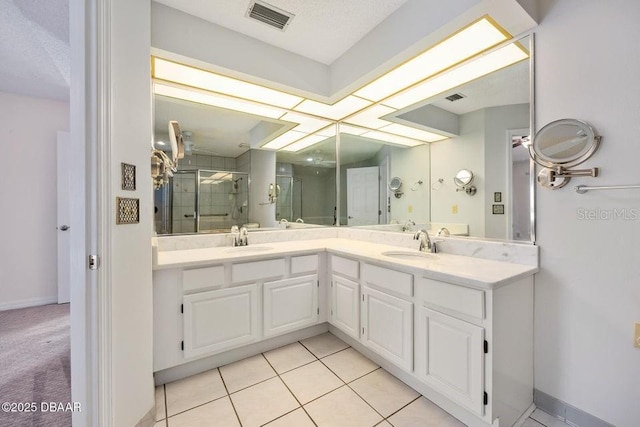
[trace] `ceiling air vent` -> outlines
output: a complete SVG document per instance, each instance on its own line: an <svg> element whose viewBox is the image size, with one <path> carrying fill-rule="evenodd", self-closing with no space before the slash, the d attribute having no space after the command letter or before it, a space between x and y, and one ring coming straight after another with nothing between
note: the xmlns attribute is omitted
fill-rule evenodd
<svg viewBox="0 0 640 427"><path fill-rule="evenodd" d="M284 31L294 16L293 14L268 4L260 1L252 1L250 4L245 16L254 19L270 26Z"/></svg>
<svg viewBox="0 0 640 427"><path fill-rule="evenodd" d="M453 102L457 101L466 97L466 96L461 93L455 93L451 95L446 97L446 99L452 102Z"/></svg>

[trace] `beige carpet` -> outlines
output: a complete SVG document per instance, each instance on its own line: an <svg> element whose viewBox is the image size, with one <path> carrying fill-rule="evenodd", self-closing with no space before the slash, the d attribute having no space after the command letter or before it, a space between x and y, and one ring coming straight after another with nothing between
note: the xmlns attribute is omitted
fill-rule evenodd
<svg viewBox="0 0 640 427"><path fill-rule="evenodd" d="M65 404L70 402L70 353L69 330L69 304L59 305L51 305L6 311L0 312L0 403L8 402L35 403L38 410L28 413L10 413L0 410L0 427L26 426L50 426L54 427L71 426L71 412L43 412L41 402L61 402Z"/></svg>

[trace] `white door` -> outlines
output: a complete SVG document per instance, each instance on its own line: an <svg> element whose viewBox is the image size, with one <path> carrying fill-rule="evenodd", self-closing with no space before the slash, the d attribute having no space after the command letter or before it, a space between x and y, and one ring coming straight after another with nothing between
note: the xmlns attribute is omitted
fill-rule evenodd
<svg viewBox="0 0 640 427"><path fill-rule="evenodd" d="M370 288L365 287L363 291L364 298L363 307L363 340L364 344L407 371L413 371L413 303Z"/></svg>
<svg viewBox="0 0 640 427"><path fill-rule="evenodd" d="M76 159L72 148L70 134L67 132L57 132L57 249L58 271L57 283L58 289L58 304L70 302L71 262L71 200L73 196L72 189L74 186L74 180L80 179L75 176L74 171L84 166L84 161L81 159ZM73 163L79 161L83 163Z"/></svg>
<svg viewBox="0 0 640 427"><path fill-rule="evenodd" d="M308 276L263 283L264 320L264 336L267 337L299 329L317 323L319 314L318 303L318 280L317 275Z"/></svg>
<svg viewBox="0 0 640 427"><path fill-rule="evenodd" d="M379 224L384 224L388 223L390 214L390 200L388 184L389 180L389 157L385 156L379 165L379 173L380 177L379 182L379 198L380 220Z"/></svg>
<svg viewBox="0 0 640 427"><path fill-rule="evenodd" d="M242 286L188 295L184 296L184 354L185 358L217 352L252 342L259 338L258 305L258 288L256 284Z"/></svg>
<svg viewBox="0 0 640 427"><path fill-rule="evenodd" d="M331 300L330 323L349 335L357 339L359 338L360 304L360 294L359 289L360 285L356 282L334 275L331 281Z"/></svg>
<svg viewBox="0 0 640 427"><path fill-rule="evenodd" d="M376 165L375 167L353 168L347 169L347 204L348 226L379 224L379 169Z"/></svg>
<svg viewBox="0 0 640 427"><path fill-rule="evenodd" d="M418 312L418 321L416 341L417 348L416 355L417 359L416 368L419 378L435 389L446 395L454 401L480 415L484 415L484 329L480 327L421 306Z"/></svg>

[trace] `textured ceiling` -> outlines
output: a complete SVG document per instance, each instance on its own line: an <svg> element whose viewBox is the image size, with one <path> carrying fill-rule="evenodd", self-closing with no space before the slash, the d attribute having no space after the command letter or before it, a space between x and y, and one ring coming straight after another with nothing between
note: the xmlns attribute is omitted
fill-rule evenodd
<svg viewBox="0 0 640 427"><path fill-rule="evenodd" d="M70 83L69 11L68 0L0 0L0 91L60 100L68 100Z"/></svg>
<svg viewBox="0 0 640 427"><path fill-rule="evenodd" d="M408 0L268 0L268 4L289 12L295 15L287 29L283 32L254 20L244 17L251 0L155 0L158 2L278 47L326 64L330 64L339 57L370 31Z"/></svg>

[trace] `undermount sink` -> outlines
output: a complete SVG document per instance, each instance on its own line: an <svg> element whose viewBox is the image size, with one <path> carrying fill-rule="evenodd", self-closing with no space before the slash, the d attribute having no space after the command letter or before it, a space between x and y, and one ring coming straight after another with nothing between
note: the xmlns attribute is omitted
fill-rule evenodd
<svg viewBox="0 0 640 427"><path fill-rule="evenodd" d="M382 255L392 258L403 260L410 260L431 259L437 259L438 256L436 254L430 253L411 251L389 251L385 252L382 252Z"/></svg>
<svg viewBox="0 0 640 427"><path fill-rule="evenodd" d="M231 253L239 252L243 253L260 252L268 251L273 249L273 247L263 246L240 246L236 247L233 247L226 250L226 252Z"/></svg>

